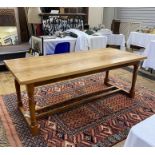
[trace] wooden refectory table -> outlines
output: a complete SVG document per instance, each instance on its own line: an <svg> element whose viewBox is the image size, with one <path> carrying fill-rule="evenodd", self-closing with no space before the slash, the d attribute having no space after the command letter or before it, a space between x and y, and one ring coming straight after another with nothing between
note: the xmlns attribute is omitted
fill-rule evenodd
<svg viewBox="0 0 155 155"><path fill-rule="evenodd" d="M135 86L138 69L140 61L145 59L146 57L127 52L115 49L109 48L101 49L84 52L78 52L74 53L64 54L45 56L33 57L10 60L6 60L5 63L8 68L11 72L15 78L15 85L17 96L18 103L18 107L24 115L23 104L22 105L20 85L25 85L27 90L29 106L30 117L26 119L31 129L32 135L37 135L39 130L38 128L37 119L52 114L56 112L60 112L71 107L79 105L113 93L120 91L126 93L130 97L134 97L135 91ZM100 72L102 72L105 71L106 73L104 82L108 87L101 91L85 95L66 101L61 102L61 103L45 107L39 110L35 110L34 91L35 87L55 82L58 82L62 80L66 80ZM110 70L127 66L131 66L130 65L134 66L131 87L130 91L128 92L110 84L108 77Z"/></svg>

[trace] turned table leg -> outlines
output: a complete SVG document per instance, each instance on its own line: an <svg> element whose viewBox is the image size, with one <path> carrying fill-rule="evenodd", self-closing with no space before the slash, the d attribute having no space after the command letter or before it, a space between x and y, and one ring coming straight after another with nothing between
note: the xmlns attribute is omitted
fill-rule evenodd
<svg viewBox="0 0 155 155"><path fill-rule="evenodd" d="M130 97L133 98L134 98L135 94L135 87L137 76L139 64L139 62L135 64L134 67L132 78L132 83L131 88L129 94Z"/></svg>
<svg viewBox="0 0 155 155"><path fill-rule="evenodd" d="M17 80L15 78L15 87L17 96L17 100L18 108L21 107L22 107L21 93L20 86Z"/></svg>
<svg viewBox="0 0 155 155"><path fill-rule="evenodd" d="M34 85L33 84L30 84L28 85L27 86L28 99L29 103L30 119L30 124L32 135L37 135L39 131L36 118L35 112L35 108L34 93Z"/></svg>
<svg viewBox="0 0 155 155"><path fill-rule="evenodd" d="M109 81L109 71L110 70L106 71L105 79L104 80L104 84L107 85Z"/></svg>

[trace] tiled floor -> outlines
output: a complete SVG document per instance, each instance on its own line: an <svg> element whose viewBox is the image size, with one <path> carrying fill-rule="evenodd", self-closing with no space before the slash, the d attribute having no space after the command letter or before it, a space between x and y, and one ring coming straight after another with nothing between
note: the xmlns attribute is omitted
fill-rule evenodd
<svg viewBox="0 0 155 155"><path fill-rule="evenodd" d="M10 72L0 72L0 95L4 95L6 94L13 93L15 92L14 81L13 77ZM155 81L153 81L149 79L139 76L138 75L137 81L137 85L139 85L140 87L140 85L145 87L153 91L155 91ZM110 75L117 76L115 77L120 77L121 79L125 79L130 80L132 78L132 74L130 72L123 69L118 69L116 70L110 71ZM115 145L115 147L119 147L124 145L124 141L121 142ZM26 89L24 88L26 87L22 86L22 90Z"/></svg>

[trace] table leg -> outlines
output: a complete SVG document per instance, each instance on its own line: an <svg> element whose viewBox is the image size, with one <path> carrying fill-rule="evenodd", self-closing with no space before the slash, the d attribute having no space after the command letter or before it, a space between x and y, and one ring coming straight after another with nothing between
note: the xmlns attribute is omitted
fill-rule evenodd
<svg viewBox="0 0 155 155"><path fill-rule="evenodd" d="M109 81L109 71L106 71L105 79L104 80L104 84L107 85Z"/></svg>
<svg viewBox="0 0 155 155"><path fill-rule="evenodd" d="M30 118L30 123L31 131L33 135L37 135L39 131L36 118L35 112L35 108L34 93L34 85L32 84L30 84L26 86L27 88L28 98L29 104Z"/></svg>
<svg viewBox="0 0 155 155"><path fill-rule="evenodd" d="M21 93L20 86L17 80L15 78L15 86L17 97L17 99L18 107L22 107Z"/></svg>
<svg viewBox="0 0 155 155"><path fill-rule="evenodd" d="M135 87L137 76L139 64L139 61L138 63L134 65L134 67L132 79L132 83L131 88L129 94L130 97L133 98L134 98L135 94Z"/></svg>

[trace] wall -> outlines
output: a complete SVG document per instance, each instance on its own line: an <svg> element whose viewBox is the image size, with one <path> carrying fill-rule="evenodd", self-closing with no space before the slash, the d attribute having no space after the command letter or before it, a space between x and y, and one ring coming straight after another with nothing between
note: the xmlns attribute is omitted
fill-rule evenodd
<svg viewBox="0 0 155 155"><path fill-rule="evenodd" d="M88 22L89 26L91 27L95 27L101 25L99 24L103 24L103 12L104 8L102 7L89 7Z"/></svg>
<svg viewBox="0 0 155 155"><path fill-rule="evenodd" d="M104 7L103 20L103 24L104 24L106 28L111 29L111 24L113 19L115 19L116 14L115 16L116 8L112 7Z"/></svg>

